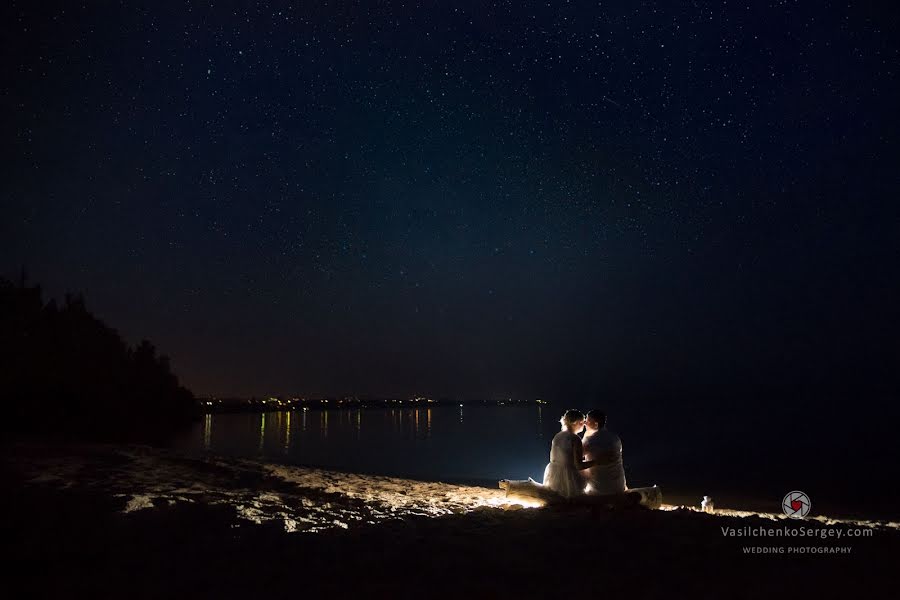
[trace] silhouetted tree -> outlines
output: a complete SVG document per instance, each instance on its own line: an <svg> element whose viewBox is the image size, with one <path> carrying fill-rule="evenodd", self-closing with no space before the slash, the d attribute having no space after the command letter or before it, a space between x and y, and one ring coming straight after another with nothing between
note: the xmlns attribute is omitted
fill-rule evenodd
<svg viewBox="0 0 900 600"><path fill-rule="evenodd" d="M118 333L89 312L81 295L66 295L61 307L53 300L43 303L41 287L28 285L23 271L19 285L0 277L0 394L5 408L4 429L8 431L64 432L93 437L114 438L166 434L189 422L195 416L196 402L190 391L181 386L171 370L168 357L158 355L155 347L145 339L132 350Z"/></svg>

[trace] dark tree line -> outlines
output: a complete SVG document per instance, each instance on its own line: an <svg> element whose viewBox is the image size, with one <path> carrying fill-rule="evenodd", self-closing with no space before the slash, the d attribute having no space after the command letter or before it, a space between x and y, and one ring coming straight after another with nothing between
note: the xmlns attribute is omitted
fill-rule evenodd
<svg viewBox="0 0 900 600"><path fill-rule="evenodd" d="M189 423L195 415L196 403L193 394L182 385L171 371L168 357L158 354L154 346L146 340L132 348L112 329L88 311L82 297L67 294L61 306L53 298L45 303L40 286L27 286L24 275L18 284L0 277L0 396L4 402L0 418L6 431L60 433L95 439L150 438L165 437Z"/></svg>

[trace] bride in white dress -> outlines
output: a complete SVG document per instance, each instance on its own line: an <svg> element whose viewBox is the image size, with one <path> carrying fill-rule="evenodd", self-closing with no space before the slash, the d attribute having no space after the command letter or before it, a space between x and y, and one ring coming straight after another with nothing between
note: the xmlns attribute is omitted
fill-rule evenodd
<svg viewBox="0 0 900 600"><path fill-rule="evenodd" d="M554 436L551 446L549 463L545 469L543 480L543 485L566 498L570 498L584 493L585 481L579 471L594 466L594 461L584 461L582 442L577 433L583 429L584 423L584 416L579 410L568 410L561 419L562 430Z"/></svg>

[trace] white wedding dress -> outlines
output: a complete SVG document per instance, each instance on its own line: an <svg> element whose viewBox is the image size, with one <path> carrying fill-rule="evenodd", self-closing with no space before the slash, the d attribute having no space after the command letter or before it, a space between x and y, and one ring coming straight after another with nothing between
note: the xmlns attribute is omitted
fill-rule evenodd
<svg viewBox="0 0 900 600"><path fill-rule="evenodd" d="M579 437L567 429L556 434L552 441L550 453L550 463L546 466L543 479L543 485L566 498L570 498L584 493L585 482L574 463L573 450L576 442L580 443Z"/></svg>

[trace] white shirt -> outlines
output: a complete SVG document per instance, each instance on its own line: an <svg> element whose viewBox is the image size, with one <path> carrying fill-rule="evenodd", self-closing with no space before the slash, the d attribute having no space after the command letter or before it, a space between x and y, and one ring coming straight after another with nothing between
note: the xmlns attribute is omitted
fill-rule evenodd
<svg viewBox="0 0 900 600"><path fill-rule="evenodd" d="M626 490L626 485L622 455L622 445L620 437L604 427L589 435L585 435L583 442L584 453L587 460L593 460L595 456L611 453L614 457L612 461L597 465L586 470L588 492L595 494L610 494L621 493Z"/></svg>

